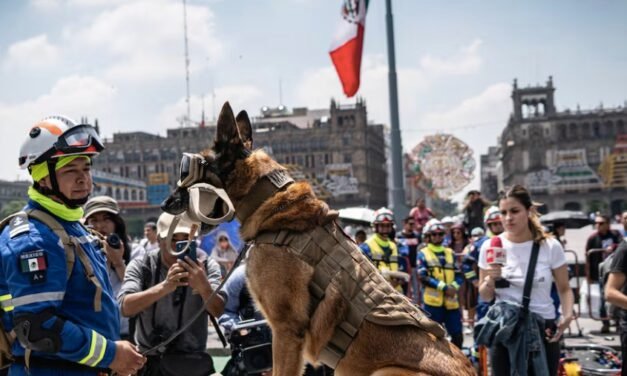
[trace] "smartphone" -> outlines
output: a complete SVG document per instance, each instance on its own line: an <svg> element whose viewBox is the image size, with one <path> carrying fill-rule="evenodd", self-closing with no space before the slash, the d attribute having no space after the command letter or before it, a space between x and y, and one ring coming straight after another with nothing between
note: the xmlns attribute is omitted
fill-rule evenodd
<svg viewBox="0 0 627 376"><path fill-rule="evenodd" d="M193 261L197 261L197 255L196 248L197 246L196 241L192 240L190 244L190 241L180 241L176 242L176 251L177 253L183 250L187 245L189 243L190 245L187 250L183 253L178 255L177 257L182 260L184 260L185 256L189 256Z"/></svg>

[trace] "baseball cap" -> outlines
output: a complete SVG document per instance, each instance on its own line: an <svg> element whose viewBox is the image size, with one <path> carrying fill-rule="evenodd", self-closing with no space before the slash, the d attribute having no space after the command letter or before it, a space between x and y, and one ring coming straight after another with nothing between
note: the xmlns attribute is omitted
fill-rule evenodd
<svg viewBox="0 0 627 376"><path fill-rule="evenodd" d="M485 234L484 230L480 227L474 227L471 232L471 236L475 237L476 236L483 236Z"/></svg>
<svg viewBox="0 0 627 376"><path fill-rule="evenodd" d="M175 217L171 214L165 212L160 215L157 224L157 232L159 237L163 239L167 237L170 226L172 222ZM191 230L193 223L186 218L186 216L179 216L180 219L173 233L173 234L182 233L189 234Z"/></svg>
<svg viewBox="0 0 627 376"><path fill-rule="evenodd" d="M107 196L96 196L87 201L84 207L84 218L88 218L92 215L99 212L107 212L115 215L119 215L120 210L117 201L111 197Z"/></svg>

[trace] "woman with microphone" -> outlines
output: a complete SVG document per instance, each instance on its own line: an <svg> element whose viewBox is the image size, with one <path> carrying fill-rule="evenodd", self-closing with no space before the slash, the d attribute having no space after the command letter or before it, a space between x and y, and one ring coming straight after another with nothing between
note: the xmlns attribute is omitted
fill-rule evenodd
<svg viewBox="0 0 627 376"><path fill-rule="evenodd" d="M515 369L520 372L521 368L528 371L519 374L534 374L538 376L538 370L544 370L541 374L557 375L560 354L559 339L573 318L573 295L568 283L568 271L564 251L560 243L554 238L544 232L539 220L537 211L528 191L523 186L517 185L500 196L499 207L505 231L482 245L478 262L480 274L479 293L484 300L489 301L495 298L495 305L490 310L501 310L505 312L508 308L521 312L529 312L524 317L535 319L533 327L539 332L533 333L541 344L542 348L530 346L519 339L529 334L524 330L513 329L510 337L503 341L496 339L490 345L490 356L493 375L509 375ZM537 259L533 273L527 311L523 311L523 292L534 243L538 244ZM561 320L557 319L550 294L552 281L555 280L561 301ZM526 325L530 322L519 319L514 315L513 321L517 326ZM544 353L544 357L533 356ZM498 329L511 329L502 326ZM528 351L516 351L524 348Z"/></svg>

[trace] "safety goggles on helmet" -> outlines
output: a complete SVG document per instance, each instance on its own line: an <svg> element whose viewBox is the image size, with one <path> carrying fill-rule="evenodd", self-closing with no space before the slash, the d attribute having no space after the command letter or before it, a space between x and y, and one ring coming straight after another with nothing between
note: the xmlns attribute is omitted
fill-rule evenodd
<svg viewBox="0 0 627 376"><path fill-rule="evenodd" d="M99 136L94 128L88 124L80 124L69 129L60 135L57 140L50 149L43 153L34 160L32 164L38 164L52 158L68 155L81 154L96 154L103 150L104 146L101 141Z"/></svg>
<svg viewBox="0 0 627 376"><path fill-rule="evenodd" d="M484 221L487 224L496 223L501 222L501 215L500 211L492 211L494 212L487 213L486 217Z"/></svg>
<svg viewBox="0 0 627 376"><path fill-rule="evenodd" d="M426 227L424 232L427 233L433 233L437 231L445 232L445 226L441 223L435 223L431 224L428 224Z"/></svg>

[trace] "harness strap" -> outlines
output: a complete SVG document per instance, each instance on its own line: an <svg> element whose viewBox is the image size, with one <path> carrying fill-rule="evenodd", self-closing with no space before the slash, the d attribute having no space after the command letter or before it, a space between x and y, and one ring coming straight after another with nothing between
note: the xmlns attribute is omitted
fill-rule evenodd
<svg viewBox="0 0 627 376"><path fill-rule="evenodd" d="M83 267L86 278L96 286L96 291L94 299L94 311L99 313L102 309L101 305L102 293L102 285L96 276L92 265L88 257L79 241L76 237L69 236L63 226L51 215L43 211L36 209L30 209L26 211L28 216L38 220L43 223L53 231L60 239L65 251L66 261L66 280L69 280L71 274L75 263L76 253Z"/></svg>
<svg viewBox="0 0 627 376"><path fill-rule="evenodd" d="M52 230L60 239L64 249L66 258L66 280L69 280L75 261L75 251L74 253L75 246L64 228L56 219L46 212L36 209L29 209L25 211L28 216L40 221Z"/></svg>
<svg viewBox="0 0 627 376"><path fill-rule="evenodd" d="M102 309L101 301L102 299L102 286L100 282L96 276L93 268L88 257L80 243L75 237L72 237L71 240L73 242L75 251L78 255L79 259L83 265L87 279L91 281L95 285L96 289L94 300L94 308L95 312L100 312Z"/></svg>

